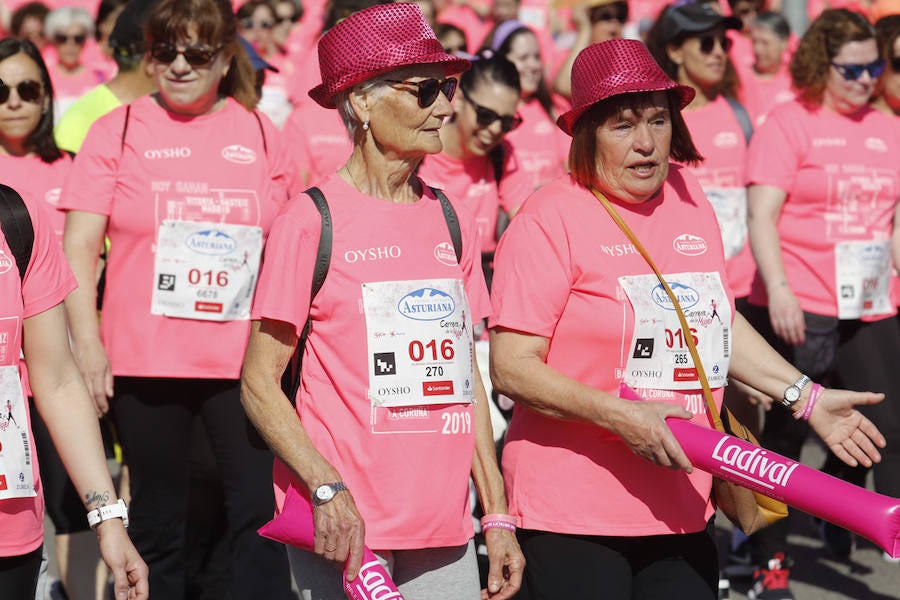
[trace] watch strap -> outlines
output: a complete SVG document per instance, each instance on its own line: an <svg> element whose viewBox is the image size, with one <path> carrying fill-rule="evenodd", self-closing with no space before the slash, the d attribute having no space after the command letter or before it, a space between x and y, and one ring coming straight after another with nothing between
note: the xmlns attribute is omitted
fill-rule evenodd
<svg viewBox="0 0 900 600"><path fill-rule="evenodd" d="M121 518L123 521L123 525L127 528L129 524L128 513L127 507L123 499L120 499L114 504L103 506L88 512L87 515L88 524L93 531L101 522L115 518Z"/></svg>
<svg viewBox="0 0 900 600"><path fill-rule="evenodd" d="M792 407L795 402L798 401L801 396L803 388L812 380L806 375L802 374L800 378L786 389L785 390L781 402L784 406L788 408ZM798 393L796 398L792 400L788 398L788 391L793 388L797 389Z"/></svg>

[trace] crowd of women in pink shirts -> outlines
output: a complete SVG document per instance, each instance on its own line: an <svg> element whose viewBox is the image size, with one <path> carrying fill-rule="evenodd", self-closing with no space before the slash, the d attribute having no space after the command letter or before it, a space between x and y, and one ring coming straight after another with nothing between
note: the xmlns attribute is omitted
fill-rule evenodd
<svg viewBox="0 0 900 600"><path fill-rule="evenodd" d="M783 148L766 160L759 141L751 151L750 139L776 107L796 98L788 65L806 24L827 8L845 7L862 14L873 23L900 12L897 0L807 0L805 22L789 22L778 12L784 0L697 0L706 7L685 10L720 35L700 37L701 54L720 64L688 67L689 58L665 50L668 44L691 30L658 17L670 2L652 0L416 0L446 47L468 58L504 55L519 71L520 93L514 119L507 119L467 98L478 116L479 125L502 123L496 135L483 140L487 152L471 152L464 143L444 140L444 153L427 157L418 173L430 184L445 190L450 197L473 202L481 241L482 262L487 274L503 227L532 192L565 174L570 141L555 123L570 107L568 82L574 56L587 45L618 37L642 38L668 75L700 92L683 114L699 151L707 158L701 167L691 167L719 217L731 285L740 311L742 301L766 303L751 248L747 222L747 184L769 182L769 162L791 158ZM282 148L292 196L332 174L345 163L353 146L338 115L312 101L307 92L321 82L315 46L329 25L366 6L385 2L350 0L234 0L239 32L268 64L258 108L273 121L269 148ZM54 88L56 121L83 94L114 77L116 70L106 39L127 0L0 0L0 38L14 35L34 41L47 65ZM887 47L878 47L886 64L871 105L887 115L900 114L900 26L894 23ZM50 170L36 158L31 168L18 161L9 164L24 183L32 175L42 181L44 199L54 207L72 162L66 155ZM772 126L763 133L769 149L780 147ZM53 228L60 236L64 225L61 212L54 212ZM782 124L792 119L784 107L773 118ZM790 173L777 173L787 190L793 184ZM7 169L7 152L0 152L0 169ZM674 5L681 8L694 2L681 0Z"/></svg>

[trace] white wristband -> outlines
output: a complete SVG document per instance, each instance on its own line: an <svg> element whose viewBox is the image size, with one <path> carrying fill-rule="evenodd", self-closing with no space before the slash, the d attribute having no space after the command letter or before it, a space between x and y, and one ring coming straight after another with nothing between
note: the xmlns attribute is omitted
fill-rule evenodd
<svg viewBox="0 0 900 600"><path fill-rule="evenodd" d="M118 499L117 503L110 505L100 507L87 513L87 518L89 526L93 530L104 521L115 518L122 518L124 527L127 528L129 524L128 513L128 509L123 499Z"/></svg>

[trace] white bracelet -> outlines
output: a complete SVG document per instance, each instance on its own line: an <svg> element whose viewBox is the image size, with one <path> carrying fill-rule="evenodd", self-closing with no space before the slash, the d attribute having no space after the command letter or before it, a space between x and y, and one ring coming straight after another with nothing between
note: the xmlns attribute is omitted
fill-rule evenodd
<svg viewBox="0 0 900 600"><path fill-rule="evenodd" d="M120 499L114 504L103 506L97 509L87 512L87 518L89 526L93 530L102 522L115 518L121 518L123 522L124 527L127 528L129 524L128 511L127 507L123 499Z"/></svg>

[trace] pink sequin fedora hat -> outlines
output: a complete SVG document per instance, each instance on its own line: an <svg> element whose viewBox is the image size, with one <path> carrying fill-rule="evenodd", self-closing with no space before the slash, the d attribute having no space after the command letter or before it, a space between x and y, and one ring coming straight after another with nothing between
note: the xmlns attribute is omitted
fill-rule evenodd
<svg viewBox="0 0 900 600"><path fill-rule="evenodd" d="M572 108L558 118L557 124L567 134L571 136L576 122L586 111L599 102L616 95L634 93L674 90L679 97L682 109L694 98L695 92L691 87L677 84L668 77L655 61L646 46L641 41L626 39L616 39L590 45L579 54L573 64L572 73Z"/></svg>
<svg viewBox="0 0 900 600"><path fill-rule="evenodd" d="M447 73L462 73L471 66L468 60L446 53L417 5L407 2L373 6L354 13L333 27L318 41L318 53L322 83L309 90L310 97L323 107L334 108L335 94L380 75L409 65L441 64Z"/></svg>

